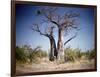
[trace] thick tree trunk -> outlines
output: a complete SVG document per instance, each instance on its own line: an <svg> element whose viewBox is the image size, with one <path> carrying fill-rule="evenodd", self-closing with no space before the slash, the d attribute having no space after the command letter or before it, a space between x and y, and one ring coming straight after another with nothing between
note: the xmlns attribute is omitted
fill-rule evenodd
<svg viewBox="0 0 100 77"><path fill-rule="evenodd" d="M52 39L50 39L50 48L49 59L50 61L54 61L54 54L53 51L54 53L54 48Z"/></svg>
<svg viewBox="0 0 100 77"><path fill-rule="evenodd" d="M63 29L59 29L58 32L58 43L57 47L58 53L58 60L60 60L64 61L64 53L63 40Z"/></svg>
<svg viewBox="0 0 100 77"><path fill-rule="evenodd" d="M53 36L50 36L49 41L50 39L50 50L49 59L50 61L54 61L56 57L57 60L57 52L55 40L54 40Z"/></svg>

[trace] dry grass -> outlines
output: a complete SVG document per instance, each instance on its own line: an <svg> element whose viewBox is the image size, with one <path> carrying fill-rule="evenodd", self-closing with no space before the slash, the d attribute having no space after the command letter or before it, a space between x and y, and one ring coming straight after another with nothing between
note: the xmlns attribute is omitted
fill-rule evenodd
<svg viewBox="0 0 100 77"><path fill-rule="evenodd" d="M61 71L68 70L72 70L87 69L94 69L95 67L95 66L94 62L95 64L94 60L88 61L90 60L81 60L73 62L60 63L57 61L51 62L46 58L41 59L41 62L38 64L35 63L31 64L17 64L16 67L16 73L19 74L31 72L36 72L51 71L59 71L63 70Z"/></svg>

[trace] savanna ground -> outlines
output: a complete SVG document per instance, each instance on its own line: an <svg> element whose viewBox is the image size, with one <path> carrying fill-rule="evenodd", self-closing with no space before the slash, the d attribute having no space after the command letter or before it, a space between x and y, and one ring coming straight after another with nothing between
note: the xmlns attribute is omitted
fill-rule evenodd
<svg viewBox="0 0 100 77"><path fill-rule="evenodd" d="M47 52L42 50L38 47L34 49L32 49L28 47L24 46L25 47L20 48L22 47L16 47L16 74L21 74L35 72L40 72L55 71L63 71L68 70L66 71L71 70L78 70L91 69L95 69L95 59L96 55L95 53L95 49L93 49L86 51L83 52L79 49L66 48L64 52L64 56L65 55L63 60L59 60L55 59L54 61L50 61L49 58L49 56Z"/></svg>
<svg viewBox="0 0 100 77"><path fill-rule="evenodd" d="M47 59L49 58L44 58L40 60L42 61L38 64L39 63L27 64L17 64L16 67L16 74L19 74L33 72L37 72L52 71L59 71L70 70L74 70L89 69L94 69L95 68L95 64L93 63L95 63L93 59L91 60L86 60L82 59L74 62L69 62L61 63L56 61L52 62Z"/></svg>

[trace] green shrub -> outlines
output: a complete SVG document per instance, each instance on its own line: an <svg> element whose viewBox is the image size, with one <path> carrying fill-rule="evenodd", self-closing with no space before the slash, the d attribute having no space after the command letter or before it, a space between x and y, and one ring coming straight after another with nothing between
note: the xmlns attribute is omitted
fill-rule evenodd
<svg viewBox="0 0 100 77"><path fill-rule="evenodd" d="M89 59L95 59L96 58L96 54L95 49L92 49L89 53Z"/></svg>
<svg viewBox="0 0 100 77"><path fill-rule="evenodd" d="M66 48L65 51L65 57L67 61L71 61L74 62L76 60L77 56L76 52L70 48Z"/></svg>
<svg viewBox="0 0 100 77"><path fill-rule="evenodd" d="M22 63L25 63L27 60L27 54L25 53L23 48L16 47L16 60Z"/></svg>
<svg viewBox="0 0 100 77"><path fill-rule="evenodd" d="M70 61L74 62L75 60L79 60L83 58L84 56L84 59L87 59L95 57L95 52L92 50L90 53L89 51L83 52L79 49L78 48L74 49L73 49L69 47L70 48L66 48L65 51L65 61Z"/></svg>
<svg viewBox="0 0 100 77"><path fill-rule="evenodd" d="M38 62L38 58L40 58L40 59L44 57L47 57L47 55L46 51L41 50L39 46L33 49L29 46L27 45L22 46L24 47L16 47L16 61L22 63L27 63L25 62L31 63L36 62L34 63Z"/></svg>
<svg viewBox="0 0 100 77"><path fill-rule="evenodd" d="M95 49L91 49L93 50L87 50L89 51L85 52L85 54L88 60L89 59L95 59L96 55Z"/></svg>
<svg viewBox="0 0 100 77"><path fill-rule="evenodd" d="M47 55L46 51L44 51L40 49L37 51L33 51L36 53L33 53L36 57L41 58L48 56Z"/></svg>

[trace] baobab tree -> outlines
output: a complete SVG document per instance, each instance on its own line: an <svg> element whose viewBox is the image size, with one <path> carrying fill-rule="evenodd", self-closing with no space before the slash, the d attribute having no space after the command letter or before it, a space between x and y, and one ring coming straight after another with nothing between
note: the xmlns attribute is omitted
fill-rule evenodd
<svg viewBox="0 0 100 77"><path fill-rule="evenodd" d="M38 13L45 17L44 22L46 22L54 24L58 29L58 36L57 51L58 52L57 56L59 60L64 60L64 45L66 45L66 44L77 36L77 34L74 35L76 36L73 36L66 41L65 40L65 44L63 39L64 37L64 33L67 33L68 34L71 29L72 32L72 29L78 30L78 26L77 21L76 23L78 16L79 18L79 14L72 11L68 12L63 13L65 14L59 13L59 6L58 8L56 7L46 7L44 8L43 8L39 10L38 9Z"/></svg>
<svg viewBox="0 0 100 77"><path fill-rule="evenodd" d="M49 26L46 30L45 28L45 32L41 31L40 27L41 25L35 23L34 25L33 23L32 30L37 32L41 34L39 35L42 35L48 38L49 38L50 44L50 48L49 59L50 61L54 61L55 57L57 60L57 50L55 40L53 34L53 29L56 27L52 26Z"/></svg>

